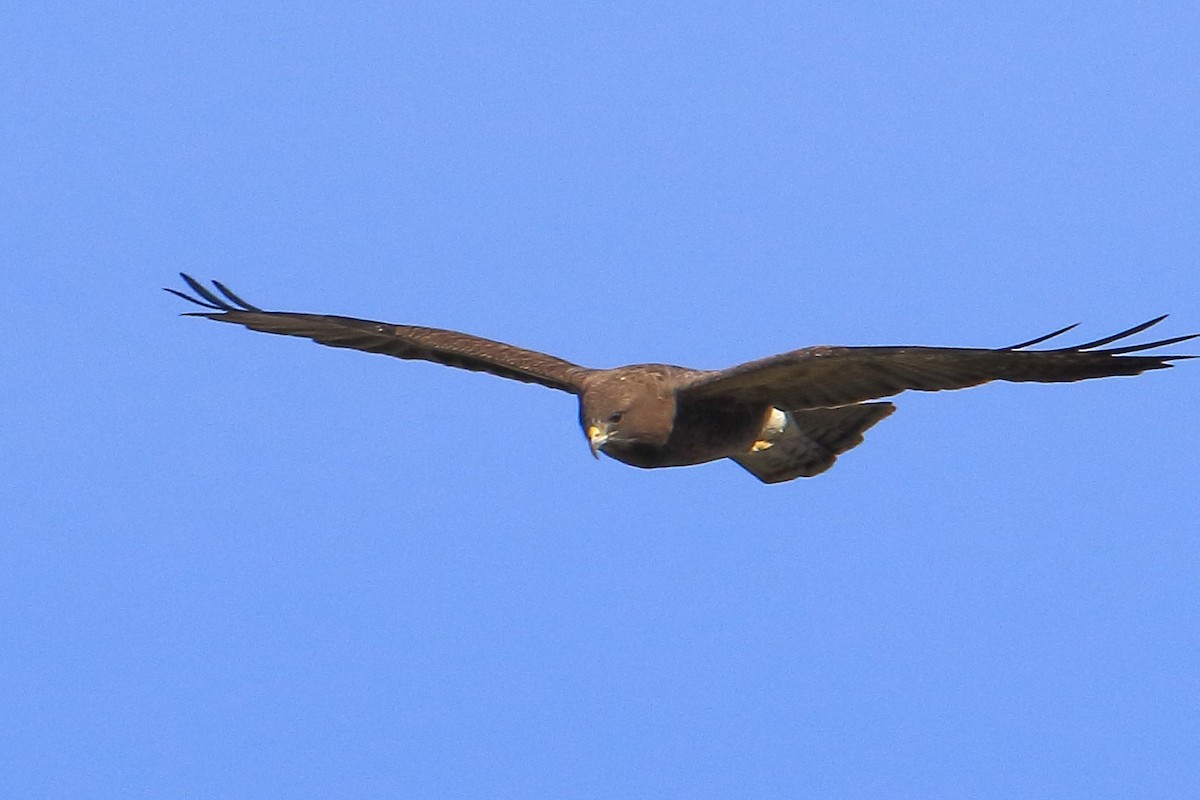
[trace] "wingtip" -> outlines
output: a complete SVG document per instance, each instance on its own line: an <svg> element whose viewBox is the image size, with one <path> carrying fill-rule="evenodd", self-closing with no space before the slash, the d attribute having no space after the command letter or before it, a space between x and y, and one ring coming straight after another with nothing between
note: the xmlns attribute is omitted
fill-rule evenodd
<svg viewBox="0 0 1200 800"><path fill-rule="evenodd" d="M1197 338L1200 334L1185 335L1147 343L1132 345L1100 351L1096 349L1117 341L1131 337L1159 324L1168 318L1169 314L1163 314L1132 327L1102 338L1076 345L1042 352L1081 352L1085 351L1102 352L1115 355L1162 347ZM1059 336L1077 327L1079 322L1053 332L1003 349L1008 350L1019 350L1037 345Z"/></svg>
<svg viewBox="0 0 1200 800"><path fill-rule="evenodd" d="M263 309L249 303L240 297L219 281L211 281L217 292L211 290L187 273L180 272L179 275L196 296L164 286L163 290L204 308L227 313L234 312L263 312Z"/></svg>

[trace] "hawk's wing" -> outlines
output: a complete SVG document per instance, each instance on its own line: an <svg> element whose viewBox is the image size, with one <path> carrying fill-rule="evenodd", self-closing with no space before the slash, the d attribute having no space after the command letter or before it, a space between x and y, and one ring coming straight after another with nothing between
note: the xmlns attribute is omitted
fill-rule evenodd
<svg viewBox="0 0 1200 800"><path fill-rule="evenodd" d="M265 311L245 302L219 282L213 282L220 296L189 276L180 274L197 296L172 289L165 290L213 311L188 314L240 325L257 331L308 338L325 345L385 354L405 359L423 360L545 386L576 394L581 391L581 380L590 370L549 355L450 330L392 324L339 316L299 313Z"/></svg>
<svg viewBox="0 0 1200 800"><path fill-rule="evenodd" d="M1170 367L1169 361L1193 357L1181 355L1129 355L1195 338L1198 333L1137 345L1096 349L1140 332L1163 320L1163 316L1114 335L1074 347L1033 351L1024 349L1070 330L1073 326L1003 349L912 347L811 347L785 353L706 375L679 389L680 398L726 397L753 402L765 402L785 410L836 407L894 395L908 389L930 391L964 388L995 380L1026 382L1064 382L1119 375L1135 375L1147 370Z"/></svg>

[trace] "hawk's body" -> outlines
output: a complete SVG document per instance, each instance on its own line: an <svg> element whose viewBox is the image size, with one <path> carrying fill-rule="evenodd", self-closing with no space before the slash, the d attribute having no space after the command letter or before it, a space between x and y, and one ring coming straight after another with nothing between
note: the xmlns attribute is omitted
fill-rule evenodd
<svg viewBox="0 0 1200 800"><path fill-rule="evenodd" d="M259 331L309 338L321 344L428 361L538 384L579 396L580 420L592 448L633 466L647 468L692 465L729 457L764 482L774 483L817 474L831 467L838 455L862 442L864 431L896 410L891 403L868 402L910 389L928 391L964 388L994 380L1056 382L1139 374L1192 356L1131 354L1195 338L1193 334L1137 345L1099 349L1160 322L1164 316L1109 337L1073 347L1049 350L1024 349L1066 332L1069 328L1006 348L868 347L809 347L714 372L652 363L604 370L586 368L549 355L454 331L385 323L340 316L264 311L243 301L216 281L218 295L184 274L196 297L171 289L166 290L211 310L195 314Z"/></svg>

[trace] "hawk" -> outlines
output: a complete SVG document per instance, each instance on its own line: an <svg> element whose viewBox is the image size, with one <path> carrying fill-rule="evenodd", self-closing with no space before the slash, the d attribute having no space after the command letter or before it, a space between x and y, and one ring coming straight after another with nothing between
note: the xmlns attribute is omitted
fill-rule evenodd
<svg viewBox="0 0 1200 800"><path fill-rule="evenodd" d="M1075 324L1009 347L993 349L913 346L813 346L714 371L661 364L637 364L608 369L590 369L550 355L451 330L386 323L342 316L263 310L244 301L221 283L213 280L214 291L181 272L194 295L173 289L165 290L208 310L185 314L241 325L251 330L307 338L324 345L428 361L540 385L578 396L580 421L594 457L601 453L638 468L680 467L729 458L766 484L818 475L831 467L839 455L863 442L864 432L896 410L891 402L872 402L907 390L934 391L965 388L997 380L1017 382L1067 382L1140 373L1172 366L1170 362L1194 356L1134 354L1200 337L1198 333L1144 343L1105 347L1159 324L1165 315L1104 338L1067 348L1028 350L1074 328Z"/></svg>

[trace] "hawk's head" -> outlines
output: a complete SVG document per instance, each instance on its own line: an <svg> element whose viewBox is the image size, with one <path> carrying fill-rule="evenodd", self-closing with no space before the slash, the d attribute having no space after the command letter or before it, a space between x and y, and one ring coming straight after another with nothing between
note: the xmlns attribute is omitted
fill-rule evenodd
<svg viewBox="0 0 1200 800"><path fill-rule="evenodd" d="M580 421L595 457L602 451L619 460L636 465L653 460L651 455L665 446L671 434L675 416L675 392L664 371L653 364L598 372L589 377L580 396Z"/></svg>

